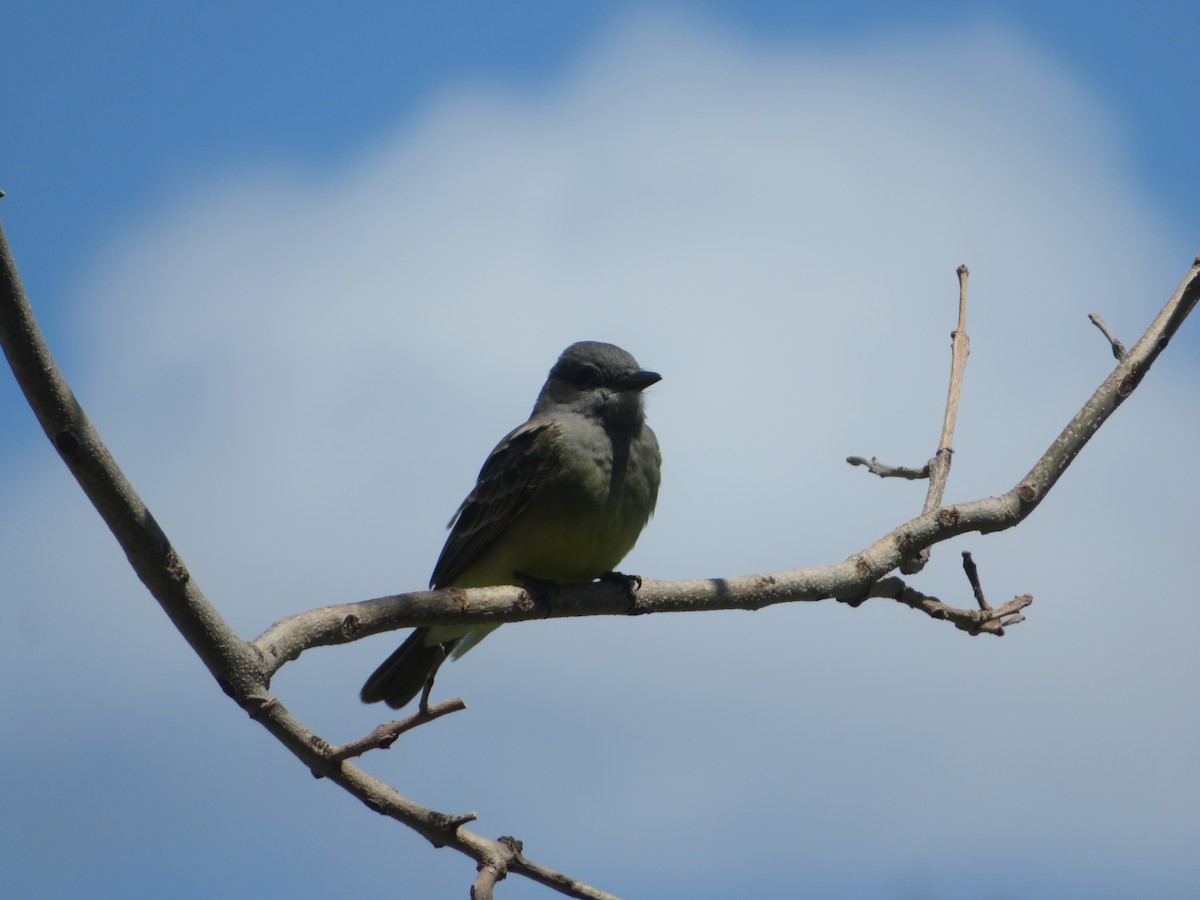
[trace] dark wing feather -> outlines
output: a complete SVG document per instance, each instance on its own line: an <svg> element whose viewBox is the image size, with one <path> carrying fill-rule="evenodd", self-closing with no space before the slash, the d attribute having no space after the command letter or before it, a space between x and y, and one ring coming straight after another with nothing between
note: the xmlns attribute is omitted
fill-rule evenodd
<svg viewBox="0 0 1200 900"><path fill-rule="evenodd" d="M542 482L546 471L556 460L560 426L552 420L530 420L506 436L491 453L480 471L476 485L450 522L452 528L431 577L431 587L438 588L449 585L481 556L509 526L528 504Z"/></svg>

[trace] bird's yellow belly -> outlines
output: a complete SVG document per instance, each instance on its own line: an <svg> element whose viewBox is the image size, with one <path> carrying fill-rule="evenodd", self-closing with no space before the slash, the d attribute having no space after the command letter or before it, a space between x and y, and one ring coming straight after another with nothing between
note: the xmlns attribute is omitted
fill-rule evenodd
<svg viewBox="0 0 1200 900"><path fill-rule="evenodd" d="M647 517L631 514L630 504L597 499L597 492L585 489L547 491L555 500L548 502L535 498L499 539L455 584L461 587L516 583L516 573L559 583L587 582L615 568L634 545Z"/></svg>

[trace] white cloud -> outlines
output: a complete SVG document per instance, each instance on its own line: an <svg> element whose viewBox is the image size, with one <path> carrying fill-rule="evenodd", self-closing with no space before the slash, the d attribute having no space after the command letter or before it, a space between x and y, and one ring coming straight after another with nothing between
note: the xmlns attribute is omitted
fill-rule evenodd
<svg viewBox="0 0 1200 900"><path fill-rule="evenodd" d="M1123 170L1119 127L1070 75L1016 34L994 27L899 36L837 47L753 43L680 18L635 17L597 43L564 80L535 94L462 86L334 172L258 164L211 179L130 224L97 265L79 307L94 353L81 393L114 450L218 606L249 636L288 611L423 586L442 539L441 529L494 440L523 418L554 355L573 339L611 339L666 376L649 401L667 461L659 513L626 567L656 577L727 575L837 561L919 510L923 487L879 482L840 462L850 452L917 464L931 453L940 422L959 262L971 265L971 353L949 500L1004 491L1027 469L1107 370L1108 351L1085 317L1097 310L1132 340L1182 273L1186 258ZM903 609L808 606L743 615L555 623L508 629L443 674L444 692L465 692L473 708L372 762L372 768L434 807L481 809L484 831L525 837L532 857L639 897L662 879L692 878L698 851L717 885L752 867L768 884L790 884L795 865L819 882L855 864L872 870L841 889L909 883L951 858L1002 857L1016 895L1037 895L1039 884L1081 885L1094 896L1135 875L1172 885L1187 874L1198 790L1190 762L1200 735L1187 711L1197 672L1183 535L1195 534L1196 483L1155 462L1159 447L1184 455L1198 446L1185 363L1167 358L1019 532L943 547L920 587L965 602L957 550L970 546L995 597L1033 591L1031 618L1001 641L971 640ZM29 555L66 532L88 565L51 573L63 671L91 673L68 694L100 713L120 714L134 689L158 698L214 692L130 628L155 619L106 541L65 490L1 551ZM311 654L279 678L284 700L336 740L371 727L379 712L357 709L356 689L388 642ZM392 873L432 869L428 849L415 840L383 862ZM170 726L186 746L194 726L182 707ZM172 674L140 686L131 673L151 664ZM349 816L351 829L387 829L372 817ZM180 655L164 624L151 637ZM70 635L74 616L87 616L88 634ZM222 730L250 730L213 712Z"/></svg>

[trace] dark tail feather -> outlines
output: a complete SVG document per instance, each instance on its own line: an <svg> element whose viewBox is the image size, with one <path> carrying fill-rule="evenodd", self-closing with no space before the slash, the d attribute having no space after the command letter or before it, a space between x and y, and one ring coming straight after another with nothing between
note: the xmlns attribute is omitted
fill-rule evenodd
<svg viewBox="0 0 1200 900"><path fill-rule="evenodd" d="M413 700L423 689L431 674L449 654L458 642L457 638L441 644L426 645L425 641L429 628L417 628L406 640L367 680L359 694L363 703L385 702L394 709L400 709Z"/></svg>

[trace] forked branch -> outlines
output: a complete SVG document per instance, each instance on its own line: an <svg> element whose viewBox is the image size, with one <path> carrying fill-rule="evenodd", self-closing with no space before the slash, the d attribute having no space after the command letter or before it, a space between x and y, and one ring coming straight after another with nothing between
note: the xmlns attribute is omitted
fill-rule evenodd
<svg viewBox="0 0 1200 900"><path fill-rule="evenodd" d="M271 668L256 649L237 635L209 602L154 519L107 450L56 365L32 314L3 231L0 227L0 343L17 380L52 443L125 552L132 567L226 693L316 774L336 783L373 810L401 822L438 846L452 847L474 859L480 868L500 864L568 895L586 900L613 900L610 895L522 858L505 839L492 840L462 828L475 814L451 815L421 806L335 754L335 748L296 718L269 690ZM451 711L452 702L421 713L409 728Z"/></svg>
<svg viewBox="0 0 1200 900"><path fill-rule="evenodd" d="M635 596L611 582L565 588L552 596L538 598L519 588L450 589L401 595L314 610L278 622L252 643L242 640L217 612L108 452L56 366L25 296L4 235L0 228L0 343L19 384L50 440L124 550L133 569L227 693L316 774L333 781L372 809L411 827L437 846L449 846L473 858L479 874L471 892L480 900L490 899L495 883L515 872L572 897L614 900L607 894L525 859L520 842L511 838L487 839L462 827L476 815L440 813L415 803L350 763L349 758L372 747L386 746L399 733L457 709L454 702L424 708L411 718L387 725L360 740L335 747L304 725L268 690L272 676L285 663L310 647L345 642L397 627L445 622L507 622L546 617L759 608L779 602L833 598L856 605L869 597L888 597L971 633L1002 634L1004 626L1019 622L1028 597L1018 597L997 608L959 609L922 594L888 574L919 552L958 534L1014 527L1034 510L1094 432L1138 384L1196 302L1200 289L1200 265L1194 265L1182 285L1148 330L1020 483L1001 496L944 507L939 502L840 564L767 574L695 581L645 581Z"/></svg>
<svg viewBox="0 0 1200 900"><path fill-rule="evenodd" d="M966 290L969 271L966 265L960 265L956 271L959 283L959 295L957 328L951 333L951 369L942 428L935 453L921 469L881 464L873 457L869 460L856 456L847 457L846 462L852 465L863 466L881 478L896 477L914 480L928 477L929 483L923 512L928 513L940 505L947 484L953 456L953 438L966 363L969 352L969 338L966 328L967 294ZM900 571L906 574L914 574L922 570L929 560L930 547L923 547L900 563Z"/></svg>

